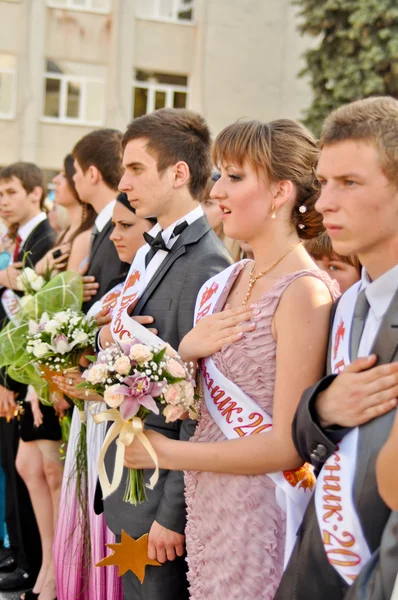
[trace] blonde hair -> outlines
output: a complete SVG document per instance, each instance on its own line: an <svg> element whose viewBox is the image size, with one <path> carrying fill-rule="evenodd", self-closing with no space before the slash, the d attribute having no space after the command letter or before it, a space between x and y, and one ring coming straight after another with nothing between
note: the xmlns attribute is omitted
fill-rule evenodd
<svg viewBox="0 0 398 600"><path fill-rule="evenodd" d="M375 145L379 153L381 168L388 179L398 186L398 100L391 97L373 97L356 101L334 110L326 119L321 134L321 147L346 140L364 141Z"/></svg>
<svg viewBox="0 0 398 600"><path fill-rule="evenodd" d="M258 175L263 174L270 182L275 181L289 180L294 184L296 191L296 198L292 213L292 221L300 238L307 239L314 237L324 230L321 215L315 211L314 205L319 196L320 190L315 174L315 170L319 155L317 142L309 130L299 123L288 119L280 119L267 123L254 120L243 122L239 122L226 127L217 137L213 150L213 162L217 165L231 162L241 167L246 163L252 167ZM303 205L307 210L303 213L299 210Z"/></svg>

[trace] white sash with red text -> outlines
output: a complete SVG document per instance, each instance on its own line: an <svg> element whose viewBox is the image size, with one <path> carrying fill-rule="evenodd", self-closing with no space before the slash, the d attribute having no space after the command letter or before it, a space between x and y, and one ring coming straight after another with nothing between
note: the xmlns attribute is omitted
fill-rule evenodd
<svg viewBox="0 0 398 600"><path fill-rule="evenodd" d="M87 318L94 317L99 312L105 308L108 307L111 315L118 304L119 297L123 289L124 283L120 283L115 286L109 291L99 300L94 303L91 307L87 313Z"/></svg>
<svg viewBox="0 0 398 600"><path fill-rule="evenodd" d="M262 432L272 428L272 418L252 399L248 396L235 384L223 375L216 367L210 357L201 361L201 369L204 398L207 407L214 420L228 440ZM276 485L276 498L279 505L286 513L285 566L288 561L296 539L296 533L302 521L307 505L312 494L311 490L315 482L313 474L308 464L294 471L287 471L267 474ZM195 311L195 323L205 316L213 313L215 306L223 291L230 275L236 265L234 265L206 282L199 294Z"/></svg>
<svg viewBox="0 0 398 600"><path fill-rule="evenodd" d="M111 332L114 339L117 343L125 342L134 337L133 330L135 326L139 327L129 315L128 310L132 304L136 304L145 288L145 257L148 251L148 245L143 245L137 252L130 268L121 293L118 300L118 303L114 311L111 326Z"/></svg>
<svg viewBox="0 0 398 600"><path fill-rule="evenodd" d="M318 477L315 493L315 505L317 518L326 554L330 563L337 571L347 584L351 585L371 555L368 545L364 536L354 503L353 494L353 488L356 471L358 436L359 431L356 427L342 439L336 451L325 463ZM351 329L356 301L361 282L359 282L347 290L341 298L337 307L332 328L331 373L338 373L350 363L350 345Z"/></svg>

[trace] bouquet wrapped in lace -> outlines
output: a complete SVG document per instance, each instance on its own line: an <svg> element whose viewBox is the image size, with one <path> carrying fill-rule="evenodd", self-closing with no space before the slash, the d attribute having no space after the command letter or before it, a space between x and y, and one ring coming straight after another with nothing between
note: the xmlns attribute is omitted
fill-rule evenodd
<svg viewBox="0 0 398 600"><path fill-rule="evenodd" d="M104 498L116 490L122 478L124 449L137 436L151 456L155 464L156 468L148 486L152 490L158 477L157 457L143 430L143 421L151 413L159 414L161 408L167 422L179 419L186 413L192 418L197 418L199 404L195 394L195 385L192 365L186 365L174 350L168 345L151 346L134 340L128 345L121 346L113 345L100 352L93 363L83 374L85 381L80 386L94 391L103 397L108 409L94 417L97 422L114 421L106 437L100 456L99 473ZM135 505L146 500L143 471L130 469L124 499L125 501ZM108 480L103 461L110 443L118 437L114 476L112 482Z"/></svg>

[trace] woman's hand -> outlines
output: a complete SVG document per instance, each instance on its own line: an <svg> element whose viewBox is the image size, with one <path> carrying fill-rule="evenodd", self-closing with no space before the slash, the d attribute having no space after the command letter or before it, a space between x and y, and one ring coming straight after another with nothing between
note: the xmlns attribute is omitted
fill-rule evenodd
<svg viewBox="0 0 398 600"><path fill-rule="evenodd" d="M127 468L140 469L150 469L155 467L154 463L147 451L138 439L135 437L131 444L125 448L124 464ZM145 434L154 449L157 456L160 468L165 468L164 461L164 457L166 449L170 440L166 437L152 430L145 430Z"/></svg>
<svg viewBox="0 0 398 600"><path fill-rule="evenodd" d="M231 309L228 304L223 311L200 319L196 325L182 340L179 347L178 353L183 360L187 362L196 362L198 359L207 357L221 350L224 345L233 343L241 339L243 333L253 331L256 325L249 320L260 312L255 306L249 307L242 307Z"/></svg>
<svg viewBox="0 0 398 600"><path fill-rule="evenodd" d="M97 326L99 327L103 327L108 324L112 321L112 315L111 315L109 306L106 306L101 310L94 316L94 320Z"/></svg>
<svg viewBox="0 0 398 600"><path fill-rule="evenodd" d="M87 396L87 390L83 389L76 389L75 386L84 381L80 373L76 372L71 372L64 375L54 376L53 379L58 388L67 396L72 399L78 399L91 402L96 402L100 401L103 402L103 397L93 392L89 391Z"/></svg>
<svg viewBox="0 0 398 600"><path fill-rule="evenodd" d="M63 418L67 412L71 407L69 403L65 400L64 395L59 392L54 392L52 396L53 404L54 409L59 418Z"/></svg>
<svg viewBox="0 0 398 600"><path fill-rule="evenodd" d="M26 402L30 402L33 418L34 426L37 428L41 426L43 422L43 416L42 412L40 408L40 404L38 396L33 387L29 384L28 391L26 397Z"/></svg>
<svg viewBox="0 0 398 600"><path fill-rule="evenodd" d="M51 272L55 270L61 270L66 268L71 248L70 243L65 243L48 251L44 257L39 261L35 265L35 270L38 275L45 275L48 270Z"/></svg>

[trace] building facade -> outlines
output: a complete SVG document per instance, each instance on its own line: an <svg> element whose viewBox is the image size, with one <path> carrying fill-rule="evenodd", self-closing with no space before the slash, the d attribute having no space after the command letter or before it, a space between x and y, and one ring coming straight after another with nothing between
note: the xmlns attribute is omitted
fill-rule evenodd
<svg viewBox="0 0 398 600"><path fill-rule="evenodd" d="M296 77L303 65L302 54L309 42L298 35L296 11L288 0L0 0L0 165L19 160L34 161L49 172L58 169L77 140L95 127L114 127L123 130L132 118L165 106L186 107L199 111L208 119L214 135L227 124L241 118L269 120L280 117L299 118L303 109L310 104L310 91L306 81Z"/></svg>

